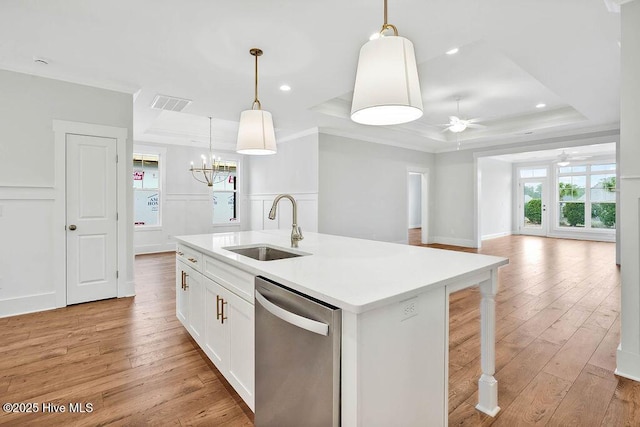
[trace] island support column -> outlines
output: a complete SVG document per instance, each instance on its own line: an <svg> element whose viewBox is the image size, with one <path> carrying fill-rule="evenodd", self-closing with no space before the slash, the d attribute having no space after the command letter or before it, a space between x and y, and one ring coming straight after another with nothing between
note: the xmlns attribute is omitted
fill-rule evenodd
<svg viewBox="0 0 640 427"><path fill-rule="evenodd" d="M493 417L500 411L497 398L498 392L498 381L494 378L495 370L495 326L496 322L495 307L495 297L497 292L498 276L497 269L492 269L490 278L480 283L481 298L481 364L482 374L479 380L478 402L476 409Z"/></svg>

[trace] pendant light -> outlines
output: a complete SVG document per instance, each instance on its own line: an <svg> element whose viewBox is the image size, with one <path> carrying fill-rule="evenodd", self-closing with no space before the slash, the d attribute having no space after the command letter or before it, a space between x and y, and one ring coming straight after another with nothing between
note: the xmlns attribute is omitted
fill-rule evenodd
<svg viewBox="0 0 640 427"><path fill-rule="evenodd" d="M384 21L378 37L370 40L361 48L358 63L352 105L351 118L354 122L370 125L389 125L409 122L420 118L423 113L423 106L413 45L411 41L398 35L397 27L387 22L387 0L384 0ZM392 31L394 35L385 35L387 31Z"/></svg>
<svg viewBox="0 0 640 427"><path fill-rule="evenodd" d="M272 115L267 111L262 110L261 104L258 98L258 57L262 55L263 51L257 48L252 48L249 53L255 57L255 94L253 103L251 109L243 111L240 118L236 151L241 154L258 155L264 155L275 154L277 150Z"/></svg>

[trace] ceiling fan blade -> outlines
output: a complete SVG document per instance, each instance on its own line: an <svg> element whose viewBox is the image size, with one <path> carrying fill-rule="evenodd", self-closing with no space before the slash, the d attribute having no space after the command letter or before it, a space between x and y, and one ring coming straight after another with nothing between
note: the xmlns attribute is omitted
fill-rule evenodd
<svg viewBox="0 0 640 427"><path fill-rule="evenodd" d="M475 123L468 123L467 126L469 128L475 128L479 129L481 128L485 128L488 126L484 125Z"/></svg>

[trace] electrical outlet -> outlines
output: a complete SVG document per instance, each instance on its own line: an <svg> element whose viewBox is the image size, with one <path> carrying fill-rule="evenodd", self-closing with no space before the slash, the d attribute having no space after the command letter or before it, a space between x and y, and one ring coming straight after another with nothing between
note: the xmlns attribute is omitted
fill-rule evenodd
<svg viewBox="0 0 640 427"><path fill-rule="evenodd" d="M400 302L401 312L400 320L403 321L419 314L418 299L419 298L415 297L410 299L406 300Z"/></svg>

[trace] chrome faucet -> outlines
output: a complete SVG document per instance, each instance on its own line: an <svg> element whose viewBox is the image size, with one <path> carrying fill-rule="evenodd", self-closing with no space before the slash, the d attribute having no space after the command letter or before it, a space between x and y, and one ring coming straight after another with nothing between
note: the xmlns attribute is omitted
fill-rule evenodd
<svg viewBox="0 0 640 427"><path fill-rule="evenodd" d="M293 220L291 236L291 247L296 248L298 247L298 242L304 239L300 228L297 224L297 205L295 199L291 195L285 194L280 194L275 198L272 206L269 213L268 218L271 220L275 220L276 216L276 211L278 202L283 198L287 198L291 201L293 208Z"/></svg>

